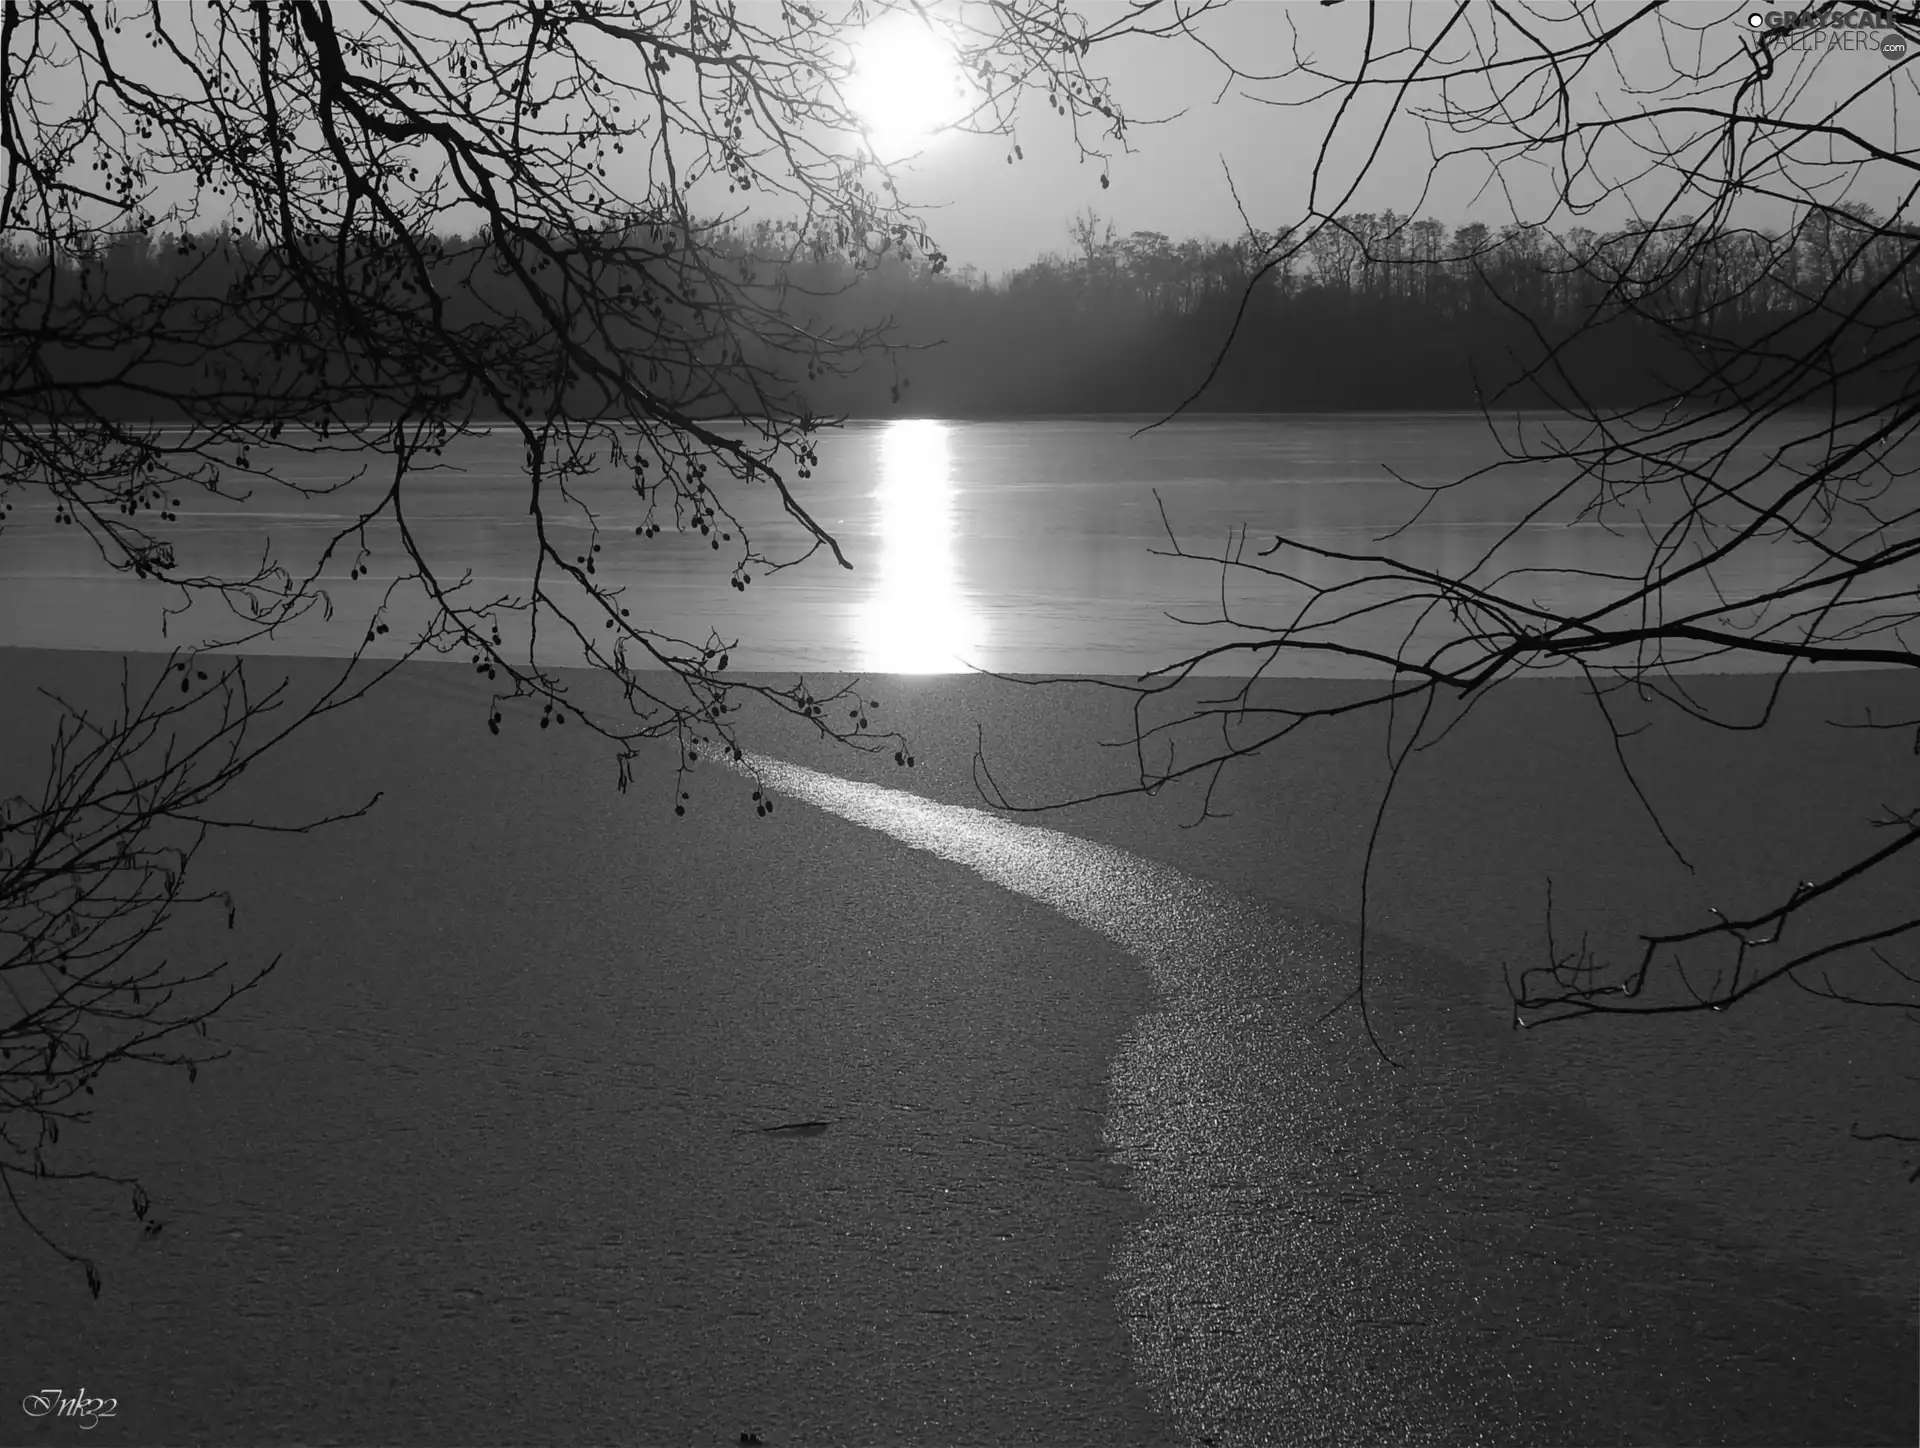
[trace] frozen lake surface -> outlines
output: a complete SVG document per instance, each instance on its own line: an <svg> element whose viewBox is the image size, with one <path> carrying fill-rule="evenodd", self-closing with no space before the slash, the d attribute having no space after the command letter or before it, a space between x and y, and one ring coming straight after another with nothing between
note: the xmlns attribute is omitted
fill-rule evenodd
<svg viewBox="0 0 1920 1448"><path fill-rule="evenodd" d="M0 1222L0 1293L32 1327L0 1347L0 1386L85 1386L124 1403L97 1441L667 1442L868 1443L1909 1442L1914 1434L1911 1190L1891 1153L1847 1140L1846 1125L1911 1122L1911 1025L1788 996L1716 1018L1517 1036L1505 1028L1499 967L1539 951L1543 875L1555 876L1557 909L1615 935L1767 889L1814 853L1852 843L1904 762L1899 739L1819 732L1841 706L1913 710L1905 681L1864 675L1802 691L1775 735L1650 734L1647 761L1705 864L1695 877L1665 859L1565 681L1516 685L1409 783L1376 862L1377 1002L1390 1068L1344 1015L1360 854L1378 795L1383 741L1364 727L1306 733L1234 778L1231 819L1186 832L1190 800L1134 801L1012 821L981 813L969 766L978 722L1011 780L1056 799L1088 785L1123 708L949 675L958 659L1009 672L1137 673L1195 645L1188 617L1218 601L1218 570L1164 558L1155 490L1190 546L1217 546L1239 521L1357 548L1405 516L1394 471L1435 481L1485 460L1477 418L1219 419L1129 438L1125 422L862 425L826 442L811 498L859 567L810 566L729 591L724 562L697 539L636 542L610 488L608 567L670 632L741 634L735 668L872 671L921 758L911 777L817 747L765 720L766 778L787 807L762 823L714 776L682 822L647 787L618 798L603 751L512 719L498 741L482 728L484 687L456 665L413 669L251 786L269 813L388 795L372 816L314 836L225 840L206 867L242 901L242 930L192 947L287 957L268 987L222 1019L234 1057L201 1077L121 1091L78 1145L148 1176L168 1231L143 1243L124 1212L64 1205L53 1220L99 1249L109 1288L100 1303L9 1220ZM85 650L158 648L155 595L90 564L74 536L24 505L0 541L0 644ZM504 590L519 581L526 517L509 456L481 441L417 502L421 529ZM41 758L28 684L107 685L107 658L5 653L6 794ZM1408 557L1456 567L1552 480L1524 476L1407 534ZM258 516L188 503L179 546L212 566L259 559ZM395 549L374 530L370 581L325 573L349 625L277 640L276 654L342 654ZM285 559L316 557L347 515L340 500L265 509ZM1536 523L1515 544L1535 564L1605 561L1613 535ZM754 1130L800 1119L832 1123L805 1137Z"/></svg>

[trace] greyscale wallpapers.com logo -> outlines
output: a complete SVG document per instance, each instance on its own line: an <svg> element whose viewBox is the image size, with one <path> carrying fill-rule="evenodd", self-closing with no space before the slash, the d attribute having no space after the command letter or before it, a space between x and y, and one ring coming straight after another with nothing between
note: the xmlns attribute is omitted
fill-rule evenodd
<svg viewBox="0 0 1920 1448"><path fill-rule="evenodd" d="M1866 10L1850 9L1816 15L1810 11L1752 11L1745 19L1751 29L1785 35L1785 48L1797 50L1871 50L1890 60L1902 60L1910 49L1910 41L1877 15Z"/></svg>

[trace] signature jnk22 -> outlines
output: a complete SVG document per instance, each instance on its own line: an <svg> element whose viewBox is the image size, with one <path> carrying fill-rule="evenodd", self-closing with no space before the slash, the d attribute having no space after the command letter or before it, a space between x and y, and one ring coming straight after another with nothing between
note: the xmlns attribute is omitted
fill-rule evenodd
<svg viewBox="0 0 1920 1448"><path fill-rule="evenodd" d="M117 1416L117 1399L89 1396L83 1387L78 1393L70 1393L58 1388L45 1388L25 1395L22 1405L25 1414L35 1418L54 1417L74 1419L82 1430L91 1429L102 1419Z"/></svg>

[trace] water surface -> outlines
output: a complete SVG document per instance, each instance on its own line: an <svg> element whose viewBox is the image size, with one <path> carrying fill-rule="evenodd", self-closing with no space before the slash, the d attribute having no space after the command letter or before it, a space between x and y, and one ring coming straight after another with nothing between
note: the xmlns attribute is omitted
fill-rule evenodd
<svg viewBox="0 0 1920 1448"><path fill-rule="evenodd" d="M1348 555L1380 555L1498 587L1520 603L1591 612L1631 596L1682 496L1677 483L1627 495L1604 513L1581 512L1592 493L1567 464L1537 459L1565 422L1536 414L1495 424L1465 413L1188 419L1141 432L1148 419L858 422L824 436L812 478L791 485L854 565L848 572L820 551L799 567L758 574L743 594L728 587L739 545L689 532L634 538L646 514L627 471L607 466L542 497L543 523L563 555L598 538L597 578L623 588L634 621L669 638L738 640L736 667L897 672L1134 673L1284 626L1376 655L1375 661L1323 650L1282 655L1266 665L1279 675L1338 676L1371 673L1404 646L1422 655L1461 632L1456 621L1376 579L1377 567L1269 550L1277 537ZM255 490L244 506L207 494L182 497L178 525L164 526L182 569L247 576L268 557L321 587L348 620L365 621L384 598L393 632L370 647L387 654L427 616L416 587L389 588L406 563L390 512L361 530L357 511L376 507L391 479L320 445L253 455L253 466L321 493L311 497L231 469L225 485ZM517 436L504 431L460 440L406 485L406 517L426 555L467 605L528 595L536 543ZM0 552L0 597L16 643L60 648L163 645L154 589L108 572L77 529L59 527L40 499L20 498ZM1662 606L1753 622L1739 603L1819 562L1817 550L1791 538L1757 548L1667 590ZM1775 422L1735 446L1716 472L1770 494L1816 453L1790 444L1804 424ZM798 559L802 541L770 488L722 490L753 544L775 563ZM352 650L363 634L316 613L252 647L268 652L334 655ZM235 628L210 602L172 623L170 638L193 640ZM1874 532L1867 510L1840 508L1832 536L1857 541ZM1698 557L1708 541L1696 532L1668 545L1680 562ZM1711 501L1705 511L1725 524L1748 521L1745 510ZM1250 656L1227 653L1207 671L1248 673ZM1342 590L1310 606L1308 589L1274 572ZM544 583L563 604L579 602L549 566ZM1216 559L1229 552L1270 571L1222 570ZM526 618L507 616L504 637L523 647ZM1888 581L1911 588L1920 578L1910 567ZM1641 622L1637 605L1605 621ZM1874 502L1883 519L1897 497Z"/></svg>

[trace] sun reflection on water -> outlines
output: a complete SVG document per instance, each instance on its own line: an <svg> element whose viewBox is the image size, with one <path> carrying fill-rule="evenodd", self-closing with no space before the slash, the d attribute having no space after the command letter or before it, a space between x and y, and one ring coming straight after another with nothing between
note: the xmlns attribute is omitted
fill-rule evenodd
<svg viewBox="0 0 1920 1448"><path fill-rule="evenodd" d="M904 420L891 424L882 436L877 493L880 553L875 594L864 608L860 622L861 668L873 672L908 673L950 672L967 662L978 662L984 631L981 617L968 604L959 582L954 550L955 510L947 424L929 420Z"/></svg>

